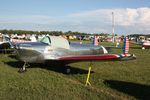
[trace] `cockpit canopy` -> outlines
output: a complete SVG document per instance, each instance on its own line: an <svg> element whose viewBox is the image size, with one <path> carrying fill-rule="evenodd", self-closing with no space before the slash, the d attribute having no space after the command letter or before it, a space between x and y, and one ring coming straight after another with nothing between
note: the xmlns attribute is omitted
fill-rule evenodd
<svg viewBox="0 0 150 100"><path fill-rule="evenodd" d="M41 42L47 44L53 47L54 48L62 48L69 49L70 48L68 40L60 36L46 36L39 41Z"/></svg>

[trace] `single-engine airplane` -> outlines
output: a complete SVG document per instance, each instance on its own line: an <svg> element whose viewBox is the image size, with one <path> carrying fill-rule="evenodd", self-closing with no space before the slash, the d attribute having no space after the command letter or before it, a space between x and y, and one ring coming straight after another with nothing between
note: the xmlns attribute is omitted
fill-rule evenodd
<svg viewBox="0 0 150 100"><path fill-rule="evenodd" d="M20 43L16 44L16 47L17 55L20 60L24 62L24 63L23 67L18 71L23 72L24 72L27 65L27 63L44 63L47 61L51 62L55 61L59 61L64 63L63 64L70 62L84 61L107 60L125 60L134 59L137 57L133 54L128 54L129 46L128 38L127 37L125 38L124 53L122 54L109 54L106 48L102 46L98 46L82 44L73 44L68 42L68 40L60 36L46 36L38 42L28 42Z"/></svg>

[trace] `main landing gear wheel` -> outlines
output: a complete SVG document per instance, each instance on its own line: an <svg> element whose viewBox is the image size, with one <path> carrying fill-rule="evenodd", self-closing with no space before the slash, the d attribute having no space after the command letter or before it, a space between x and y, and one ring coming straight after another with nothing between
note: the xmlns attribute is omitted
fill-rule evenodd
<svg viewBox="0 0 150 100"><path fill-rule="evenodd" d="M143 51L145 48L146 47L142 47Z"/></svg>
<svg viewBox="0 0 150 100"><path fill-rule="evenodd" d="M27 70L23 68L21 68L17 71L20 73L26 72Z"/></svg>
<svg viewBox="0 0 150 100"><path fill-rule="evenodd" d="M71 67L69 66L65 66L64 69L65 74L70 74L71 72Z"/></svg>

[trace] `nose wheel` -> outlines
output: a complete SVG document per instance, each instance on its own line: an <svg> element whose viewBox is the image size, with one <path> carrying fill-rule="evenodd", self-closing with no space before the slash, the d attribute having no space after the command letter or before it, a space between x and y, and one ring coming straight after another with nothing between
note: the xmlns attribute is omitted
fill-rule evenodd
<svg viewBox="0 0 150 100"><path fill-rule="evenodd" d="M27 67L31 66L26 62L24 62L24 65L17 71L20 73L22 73L27 71L26 68Z"/></svg>

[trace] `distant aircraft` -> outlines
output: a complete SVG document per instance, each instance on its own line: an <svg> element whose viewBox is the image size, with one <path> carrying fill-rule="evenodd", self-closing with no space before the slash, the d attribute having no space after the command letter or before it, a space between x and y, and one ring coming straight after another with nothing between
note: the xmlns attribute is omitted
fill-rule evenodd
<svg viewBox="0 0 150 100"><path fill-rule="evenodd" d="M99 43L98 39L99 37L98 36L94 36L93 43L93 45L98 46L98 41Z"/></svg>
<svg viewBox="0 0 150 100"><path fill-rule="evenodd" d="M0 35L0 50L7 49L11 47L9 43L10 39L7 35L1 34Z"/></svg>
<svg viewBox="0 0 150 100"><path fill-rule="evenodd" d="M141 46L141 50L142 48L143 50L147 48L150 48L150 41L144 40L146 41L135 42L131 42L133 43Z"/></svg>
<svg viewBox="0 0 150 100"><path fill-rule="evenodd" d="M142 44L142 49L149 48L150 46L150 41L144 41Z"/></svg>
<svg viewBox="0 0 150 100"><path fill-rule="evenodd" d="M141 50L142 49L150 48L150 39L140 38L142 39L136 38L135 40L137 41L132 41L133 44L136 44L141 46ZM133 38L133 40L134 40L134 39Z"/></svg>
<svg viewBox="0 0 150 100"><path fill-rule="evenodd" d="M28 42L20 43L16 44L16 46L17 56L20 58L18 59L24 62L24 63L23 67L18 71L23 72L24 72L28 63L45 63L46 61L50 62L57 61L61 62L64 64L72 62L83 61L92 61L99 60L97 61L104 60L127 60L134 59L136 58L134 54L128 54L129 46L129 44L127 38L125 39L124 52L123 54L109 54L106 48L102 46L98 46L82 44L74 44L70 43L64 38L60 36L46 36L38 42Z"/></svg>
<svg viewBox="0 0 150 100"><path fill-rule="evenodd" d="M29 40L22 39L15 37L17 38L11 38L11 40L10 40L14 46L16 43L29 42L36 42L37 41L35 36L33 35L29 37Z"/></svg>

